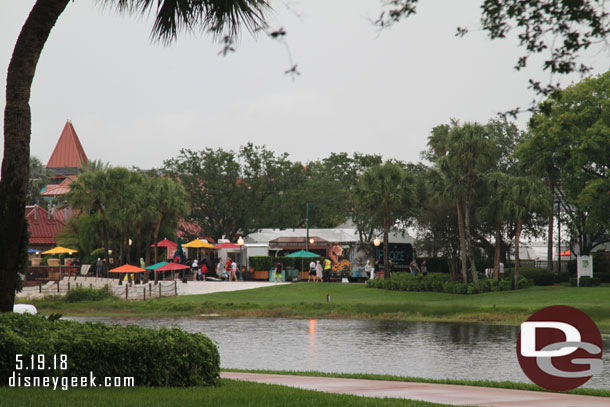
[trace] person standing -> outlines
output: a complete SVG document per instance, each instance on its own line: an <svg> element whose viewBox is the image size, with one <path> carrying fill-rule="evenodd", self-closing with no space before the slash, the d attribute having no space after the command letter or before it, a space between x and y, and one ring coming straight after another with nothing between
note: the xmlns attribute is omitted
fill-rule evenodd
<svg viewBox="0 0 610 407"><path fill-rule="evenodd" d="M221 260L218 260L218 262L216 266L216 270L217 278L222 279L223 275L224 268L223 264Z"/></svg>
<svg viewBox="0 0 610 407"><path fill-rule="evenodd" d="M323 281L330 281L331 264L331 260L327 258L324 261Z"/></svg>
<svg viewBox="0 0 610 407"><path fill-rule="evenodd" d="M206 281L206 275L208 271L207 265L204 262L199 271L199 273L201 277L201 281Z"/></svg>
<svg viewBox="0 0 610 407"><path fill-rule="evenodd" d="M192 265L191 264L191 269L196 280L200 280L199 272L198 261L197 259L194 259Z"/></svg>
<svg viewBox="0 0 610 407"><path fill-rule="evenodd" d="M312 277L315 282L316 278L316 264L313 260L310 262L309 269L310 267L309 272L308 282L312 280Z"/></svg>
<svg viewBox="0 0 610 407"><path fill-rule="evenodd" d="M409 267L411 274L415 277L417 277L418 271L422 271L419 268L417 264L416 259L413 259L410 264Z"/></svg>
<svg viewBox="0 0 610 407"><path fill-rule="evenodd" d="M98 258L96 263L95 272L96 277L102 277L102 272L103 270L104 264L101 259L102 258Z"/></svg>
<svg viewBox="0 0 610 407"><path fill-rule="evenodd" d="M392 260L388 260L388 267L389 273L389 277L392 277L392 274L394 269L393 265Z"/></svg>
<svg viewBox="0 0 610 407"><path fill-rule="evenodd" d="M316 263L315 267L316 273L314 280L314 282L318 282L318 281L322 282L323 276L323 268L319 260Z"/></svg>
<svg viewBox="0 0 610 407"><path fill-rule="evenodd" d="M282 281L282 277L283 265L281 262L277 262L276 265L275 270L273 274L273 281Z"/></svg>
<svg viewBox="0 0 610 407"><path fill-rule="evenodd" d="M374 272L370 263L370 260L367 260L364 270L367 275L367 277L371 279L374 278L373 275Z"/></svg>
<svg viewBox="0 0 610 407"><path fill-rule="evenodd" d="M427 261L424 259L422 262L421 266L421 270L423 278L425 279L427 276L428 272L427 265Z"/></svg>
<svg viewBox="0 0 610 407"><path fill-rule="evenodd" d="M230 280L234 280L235 282L239 281L237 279L237 263L234 261L232 261L230 267Z"/></svg>

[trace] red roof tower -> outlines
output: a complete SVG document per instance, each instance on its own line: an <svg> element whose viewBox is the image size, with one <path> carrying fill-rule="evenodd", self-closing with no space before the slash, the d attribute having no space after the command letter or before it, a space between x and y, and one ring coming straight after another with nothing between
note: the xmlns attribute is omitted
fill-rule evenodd
<svg viewBox="0 0 610 407"><path fill-rule="evenodd" d="M64 128L52 154L46 166L48 168L78 168L89 162L83 148L71 122L68 120L66 123Z"/></svg>

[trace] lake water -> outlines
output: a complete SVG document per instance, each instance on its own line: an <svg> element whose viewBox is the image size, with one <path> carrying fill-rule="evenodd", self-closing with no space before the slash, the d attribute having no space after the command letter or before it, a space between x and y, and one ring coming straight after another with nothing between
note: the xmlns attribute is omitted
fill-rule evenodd
<svg viewBox="0 0 610 407"><path fill-rule="evenodd" d="M364 320L333 320L225 318L170 318L160 319L138 318L70 317L78 321L95 321L122 324L135 324L145 327L176 326L190 332L203 332L217 343L221 357L221 367L226 368L289 370L359 373L372 373L437 378L530 382L519 367L516 355L516 343L519 327L497 325ZM610 337L604 337L604 372L588 381L584 387L610 389Z"/></svg>

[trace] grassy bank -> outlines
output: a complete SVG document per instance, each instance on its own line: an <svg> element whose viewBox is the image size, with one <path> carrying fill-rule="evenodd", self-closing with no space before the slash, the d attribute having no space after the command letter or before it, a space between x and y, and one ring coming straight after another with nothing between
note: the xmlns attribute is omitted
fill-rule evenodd
<svg viewBox="0 0 610 407"><path fill-rule="evenodd" d="M610 333L610 286L583 288L556 286L532 287L523 290L495 292L473 295L464 295L429 292L406 292L375 289L356 284L345 284L298 283L294 284L231 292L173 297L129 302L113 298L97 301L66 302L59 298L29 300L45 313L58 312L68 315L88 314L93 315L138 316L195 316L203 314L217 314L225 316L316 318L366 318L431 321L482 322L508 324L518 324L524 321L532 312L545 306L563 304L577 307L590 315L603 331ZM331 300L327 304L327 294Z"/></svg>
<svg viewBox="0 0 610 407"><path fill-rule="evenodd" d="M274 370L255 370L233 369L222 369L223 371L232 372L238 372L289 375L301 376L330 377L375 380L408 382L421 383L433 383L483 387L500 388L518 390L540 391L549 392L549 391L534 384L506 381L470 380L434 379L388 375L384 374L341 373L332 373L313 371L296 371ZM583 388L579 388L562 393L585 395L603 397L610 397L610 390L606 390Z"/></svg>
<svg viewBox="0 0 610 407"><path fill-rule="evenodd" d="M399 399L372 398L317 392L286 387L229 380L222 380L219 387L163 388L140 387L130 388L95 388L73 389L65 391L40 388L14 388L0 387L0 406L4 405L13 407L80 406L92 407L97 406L132 406L161 407L176 405L183 407L191 407L212 406L216 407L235 406L265 407L278 406L305 407L327 405L362 407L380 406L385 407L430 407L447 405Z"/></svg>

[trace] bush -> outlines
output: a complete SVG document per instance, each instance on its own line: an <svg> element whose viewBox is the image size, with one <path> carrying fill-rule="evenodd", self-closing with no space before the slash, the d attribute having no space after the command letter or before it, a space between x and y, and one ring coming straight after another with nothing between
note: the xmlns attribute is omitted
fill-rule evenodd
<svg viewBox="0 0 610 407"><path fill-rule="evenodd" d="M31 355L45 354L46 367L53 361L53 355L67 355L67 370L27 370L27 376L52 377L89 376L90 372L101 381L105 377L133 377L136 386L174 386L215 385L219 383L220 360L218 350L209 338L200 333L188 333L179 329L147 329L132 325L127 326L109 325L98 323L81 323L64 320L51 321L39 316L4 313L0 315L0 381L6 384L16 368L16 354L22 354L24 362L30 360Z"/></svg>
<svg viewBox="0 0 610 407"><path fill-rule="evenodd" d="M62 299L67 302L92 301L99 301L108 298L113 297L109 290L107 285L105 287L100 289L86 288L78 287L70 290Z"/></svg>
<svg viewBox="0 0 610 407"><path fill-rule="evenodd" d="M610 272L596 272L594 269L594 275L597 279L598 277L602 283L610 283Z"/></svg>
<svg viewBox="0 0 610 407"><path fill-rule="evenodd" d="M512 289L512 280L503 279L499 281L498 285L498 289L501 291L507 291Z"/></svg>
<svg viewBox="0 0 610 407"><path fill-rule="evenodd" d="M558 283L564 283L569 282L570 278L569 273L565 272L563 272L561 273L555 274L555 282Z"/></svg>
<svg viewBox="0 0 610 407"><path fill-rule="evenodd" d="M592 277L580 277L580 287L588 287L599 286L601 283L600 279L596 277L590 278ZM577 278L570 278L570 282L571 286L577 286Z"/></svg>
<svg viewBox="0 0 610 407"><path fill-rule="evenodd" d="M533 285L539 286L550 285L554 284L556 282L555 277L555 273L547 271L546 269L532 268L519 268L519 276L520 278L524 277L531 281ZM504 274L503 279L513 281L514 279L514 269L509 269Z"/></svg>
<svg viewBox="0 0 610 407"><path fill-rule="evenodd" d="M417 260L418 265L421 267L423 260L426 260L427 267L429 273L442 273L449 274L449 267L448 262L446 258L428 257L418 257Z"/></svg>

